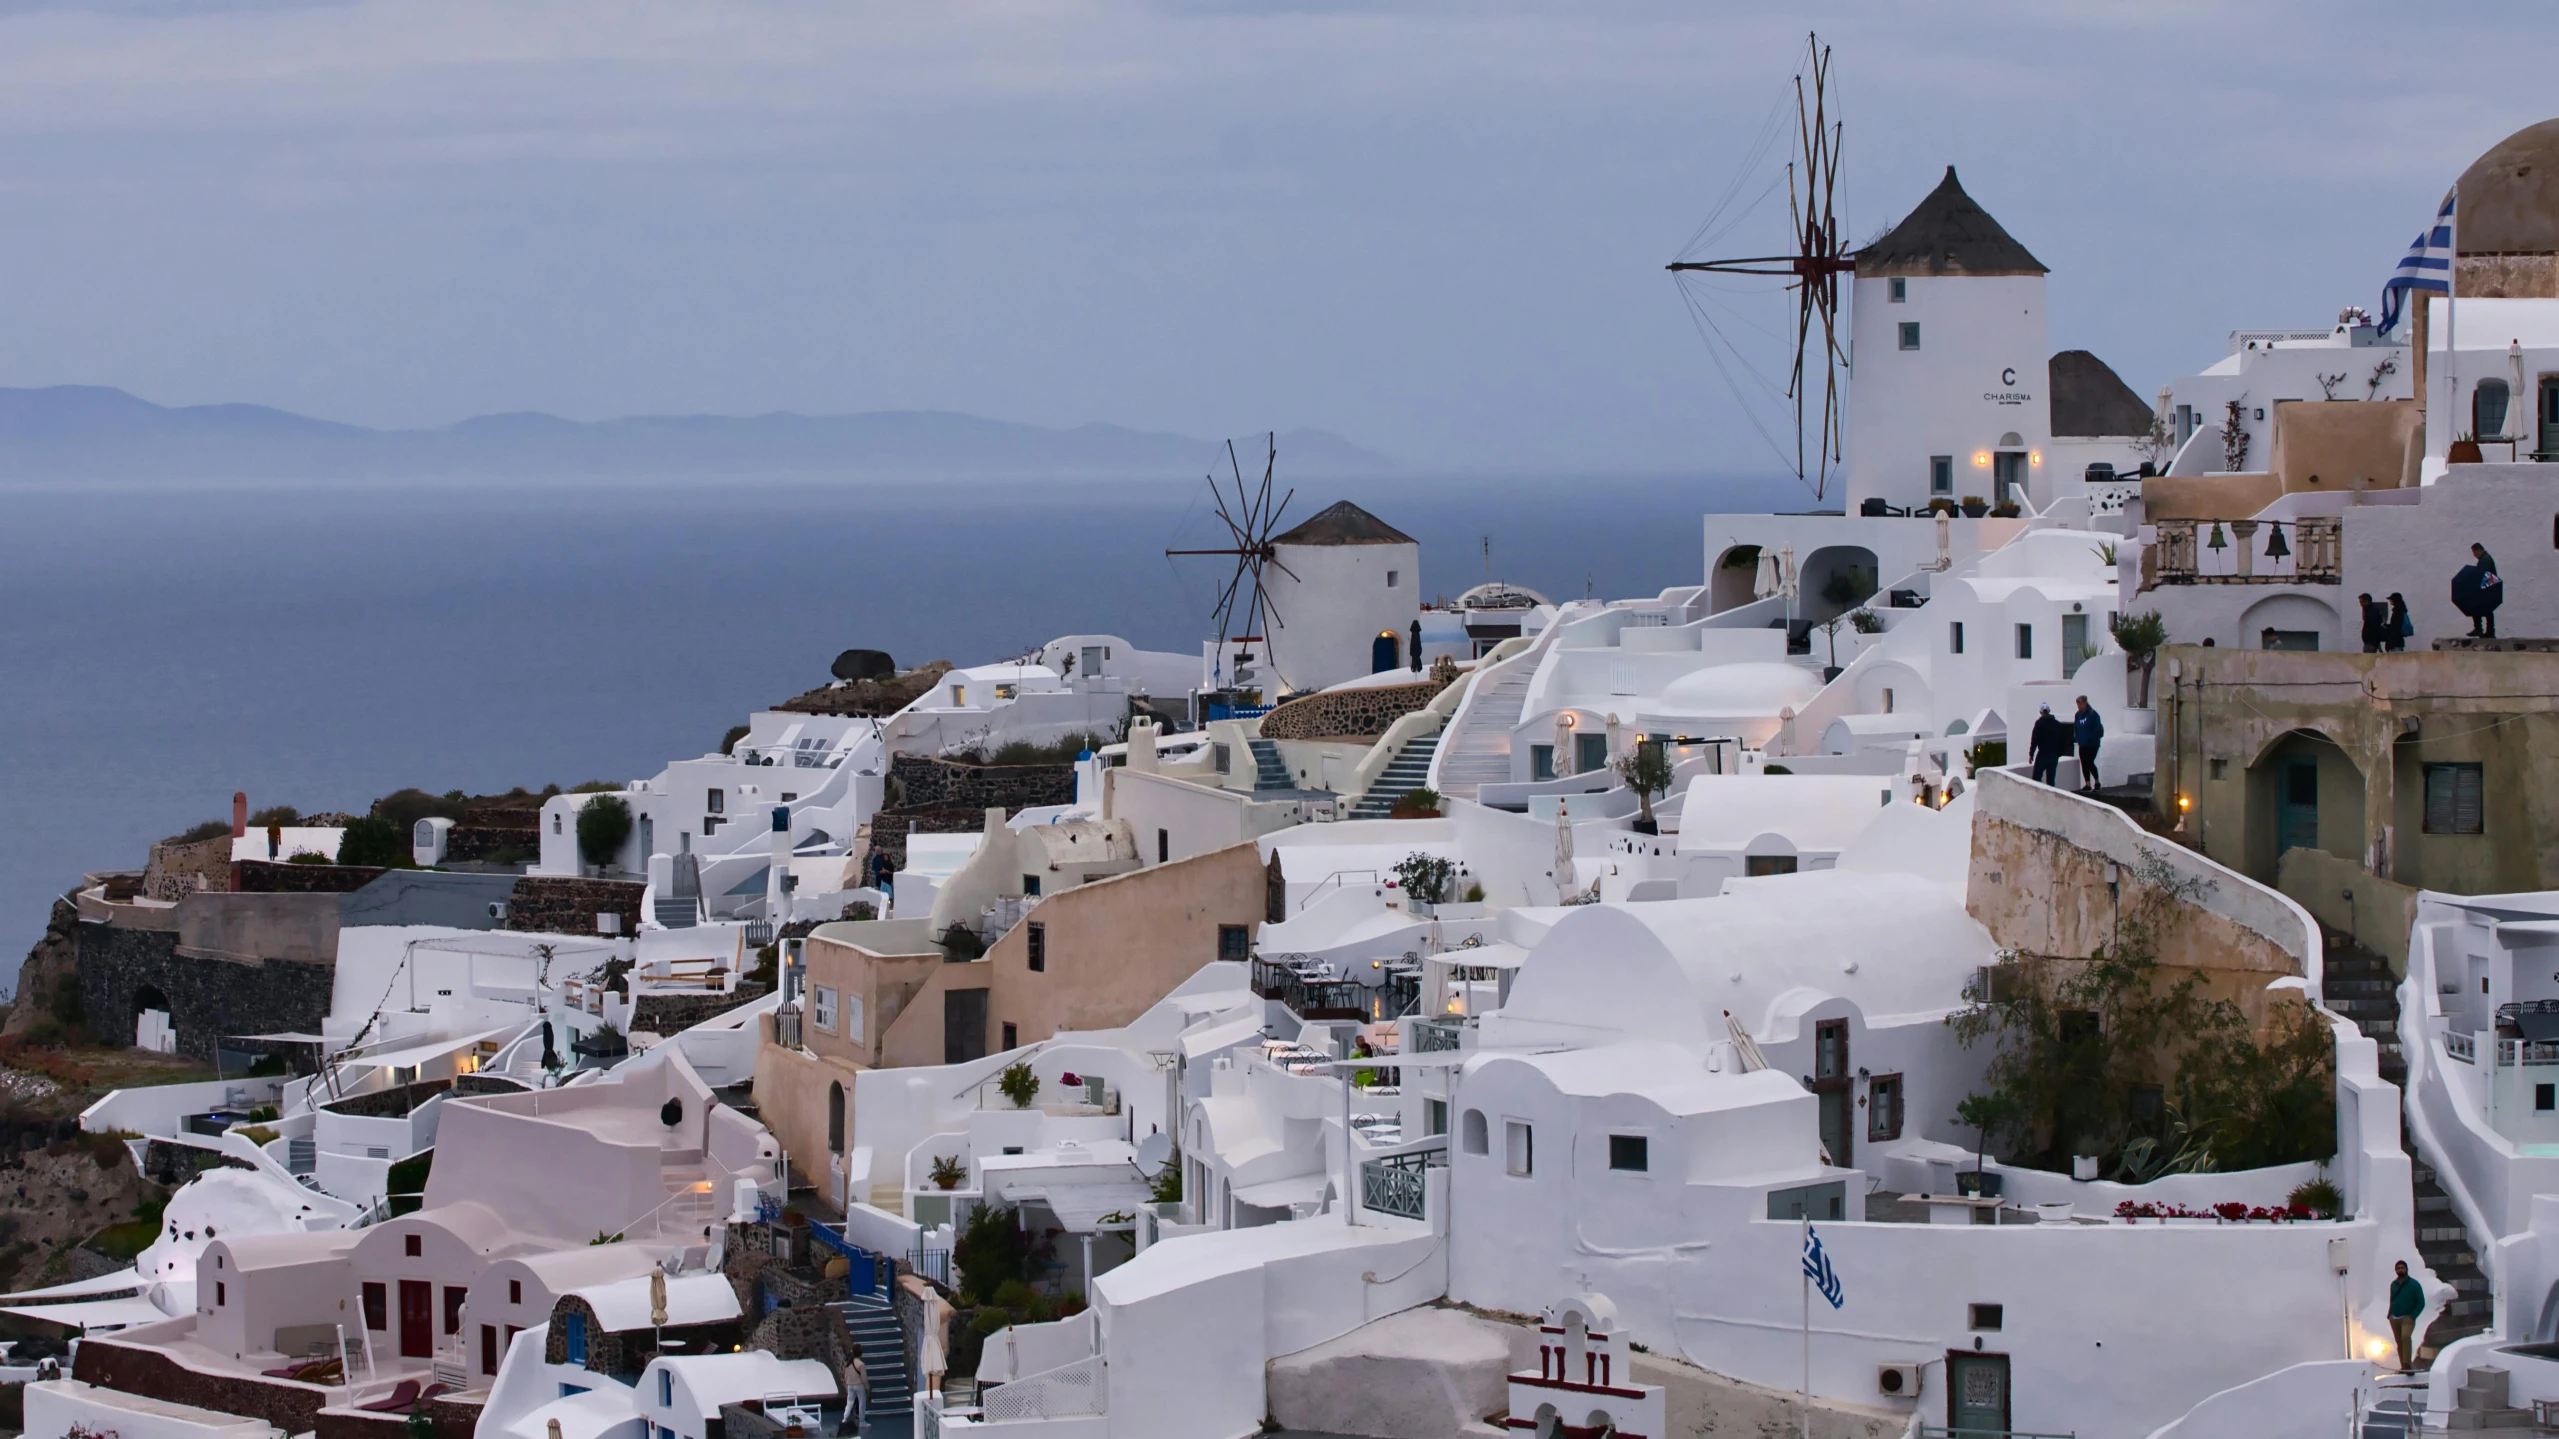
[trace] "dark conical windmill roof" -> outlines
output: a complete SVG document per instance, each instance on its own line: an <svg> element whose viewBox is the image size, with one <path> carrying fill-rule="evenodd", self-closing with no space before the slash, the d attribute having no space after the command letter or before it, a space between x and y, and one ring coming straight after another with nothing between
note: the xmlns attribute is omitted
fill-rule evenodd
<svg viewBox="0 0 2559 1439"><path fill-rule="evenodd" d="M1346 499L1330 506L1273 540L1274 545L1321 546L1369 544L1416 544L1415 540L1390 526Z"/></svg>
<svg viewBox="0 0 2559 1439"><path fill-rule="evenodd" d="M2049 363L2050 433L2058 437L2137 436L2147 433L2154 417L2152 409L2101 359L2085 349L2054 353Z"/></svg>
<svg viewBox="0 0 2559 1439"><path fill-rule="evenodd" d="M1951 164L1939 186L1893 229L1856 253L1857 276L2040 275L2049 271L1963 190Z"/></svg>

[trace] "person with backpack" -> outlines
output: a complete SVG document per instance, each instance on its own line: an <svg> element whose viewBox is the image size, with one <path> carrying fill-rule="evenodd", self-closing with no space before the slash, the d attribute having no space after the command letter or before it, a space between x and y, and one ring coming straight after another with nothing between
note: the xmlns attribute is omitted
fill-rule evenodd
<svg viewBox="0 0 2559 1439"><path fill-rule="evenodd" d="M2384 649L2389 652L2404 652L2408 638L2413 637L2413 626L2404 597L2400 592L2392 592L2389 596L2385 626Z"/></svg>
<svg viewBox="0 0 2559 1439"><path fill-rule="evenodd" d="M2080 792L2094 794L2100 789L2096 760L2104 732L2103 723L2085 695L2077 696L2077 708L2069 727L2079 763Z"/></svg>

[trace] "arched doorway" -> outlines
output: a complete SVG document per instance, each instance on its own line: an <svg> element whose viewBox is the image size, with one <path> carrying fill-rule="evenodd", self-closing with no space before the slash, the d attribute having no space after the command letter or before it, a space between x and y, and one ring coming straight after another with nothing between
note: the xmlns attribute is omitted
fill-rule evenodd
<svg viewBox="0 0 2559 1439"><path fill-rule="evenodd" d="M1372 674L1399 668L1399 642L1393 631L1381 631L1372 643Z"/></svg>
<svg viewBox="0 0 2559 1439"><path fill-rule="evenodd" d="M2282 853L2295 848L2315 848L2360 864L2365 849L2365 782L2361 771L2334 740L2313 730L2294 730L2270 744L2247 771L2248 824L2247 867L2252 874L2272 880Z"/></svg>
<svg viewBox="0 0 2559 1439"><path fill-rule="evenodd" d="M174 1029L171 1017L171 1001L158 986L146 983L133 992L131 1007L131 1034L134 1047L161 1052L174 1052Z"/></svg>
<svg viewBox="0 0 2559 1439"><path fill-rule="evenodd" d="M830 1083L827 1114L828 1146L831 1153L840 1154L845 1150L845 1099L844 1088L840 1082Z"/></svg>
<svg viewBox="0 0 2559 1439"><path fill-rule="evenodd" d="M1815 550L1801 562L1797 615L1815 624L1868 603L1877 592L1879 563L1874 552L1861 546L1830 546Z"/></svg>
<svg viewBox="0 0 2559 1439"><path fill-rule="evenodd" d="M1750 604L1757 598L1756 585L1760 567L1761 547L1755 544L1742 544L1728 547L1709 565L1708 580L1711 611L1718 614Z"/></svg>

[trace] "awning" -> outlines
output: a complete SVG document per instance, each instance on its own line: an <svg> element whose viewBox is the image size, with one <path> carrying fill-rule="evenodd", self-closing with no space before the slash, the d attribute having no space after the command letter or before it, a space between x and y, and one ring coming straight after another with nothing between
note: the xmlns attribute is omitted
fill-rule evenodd
<svg viewBox="0 0 2559 1439"><path fill-rule="evenodd" d="M1256 1208L1285 1208L1300 1203L1321 1202L1332 1177L1322 1171L1237 1187L1231 1191L1233 1199Z"/></svg>
<svg viewBox="0 0 2559 1439"><path fill-rule="evenodd" d="M73 1327L88 1332L157 1322L172 1317L146 1299L133 1297L49 1305L12 1306L0 1309L0 1313Z"/></svg>
<svg viewBox="0 0 2559 1439"><path fill-rule="evenodd" d="M483 1041L514 1036L523 1032L526 1025L515 1024L472 1034L419 1042L346 1056L340 1062L342 1066L409 1067L469 1049Z"/></svg>
<svg viewBox="0 0 2559 1439"><path fill-rule="evenodd" d="M1007 1196L1016 1203L1035 1199L1050 1208L1065 1230L1075 1233L1091 1233L1103 1228L1103 1216L1114 1214L1134 1215L1139 1208L1152 1200L1152 1186L1133 1177L1097 1183L1052 1184L1043 1188L1022 1187L1011 1190Z"/></svg>
<svg viewBox="0 0 2559 1439"><path fill-rule="evenodd" d="M232 1043L256 1042L286 1044L321 1045L328 1043L323 1035L297 1032L279 1032L266 1034L225 1036Z"/></svg>
<svg viewBox="0 0 2559 1439"><path fill-rule="evenodd" d="M59 1299L123 1293L140 1289L144 1283L134 1266L109 1274L43 1288L0 1295L0 1301L19 1301L43 1299Z"/></svg>

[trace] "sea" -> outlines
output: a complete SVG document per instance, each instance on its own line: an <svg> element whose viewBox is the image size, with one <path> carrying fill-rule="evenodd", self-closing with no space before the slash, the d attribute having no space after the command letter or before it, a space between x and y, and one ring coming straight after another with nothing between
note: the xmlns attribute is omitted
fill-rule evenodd
<svg viewBox="0 0 2559 1439"><path fill-rule="evenodd" d="M447 485L0 490L0 983L42 933L50 903L90 871L141 867L151 842L228 813L234 790L261 807L356 811L398 787L479 793L648 776L669 759L707 752L751 712L825 682L834 656L852 646L887 650L899 663L996 661L1063 633L1114 633L1143 648L1196 652L1233 562L1163 553L1229 543L1205 482L742 482L711 485ZM1422 543L1422 593L1452 595L1491 576L1561 599L1646 595L1701 579L1704 514L1813 508L1793 481L1657 476L1398 477L1311 484L1287 505L1282 525L1348 497Z"/></svg>

